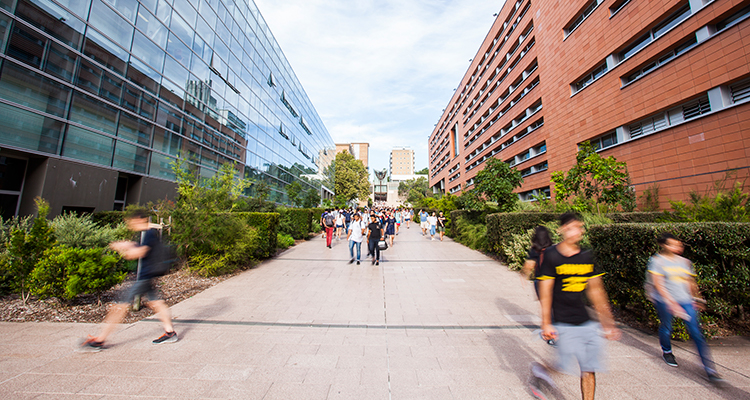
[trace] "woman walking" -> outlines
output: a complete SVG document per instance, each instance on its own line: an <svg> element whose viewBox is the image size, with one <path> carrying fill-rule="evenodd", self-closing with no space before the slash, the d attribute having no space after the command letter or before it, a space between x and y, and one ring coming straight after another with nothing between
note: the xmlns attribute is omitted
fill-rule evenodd
<svg viewBox="0 0 750 400"><path fill-rule="evenodd" d="M396 230L396 219L393 214L394 213L391 213L387 215L385 222L386 229L385 230L386 237L390 239L390 245L393 246L394 238Z"/></svg>

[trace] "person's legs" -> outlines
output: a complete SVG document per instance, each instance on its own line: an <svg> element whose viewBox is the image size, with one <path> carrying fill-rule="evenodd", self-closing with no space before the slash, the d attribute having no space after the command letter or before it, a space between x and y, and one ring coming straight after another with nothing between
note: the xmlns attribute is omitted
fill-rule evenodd
<svg viewBox="0 0 750 400"><path fill-rule="evenodd" d="M327 247L331 247L331 245L333 237L333 227L326 227L326 243Z"/></svg>
<svg viewBox="0 0 750 400"><path fill-rule="evenodd" d="M377 244L377 242L375 242L375 247L374 245L375 253L375 259L379 264L380 256L380 250Z"/></svg>
<svg viewBox="0 0 750 400"><path fill-rule="evenodd" d="M104 342L109 335L113 332L117 325L122 322L128 310L129 303L117 303L112 305L107 314L104 321L104 325L100 333L97 337L96 340L100 342Z"/></svg>
<svg viewBox="0 0 750 400"><path fill-rule="evenodd" d="M714 364L710 356L710 352L707 344L699 326L699 316L691 303L679 304L690 318L690 321L683 321L686 327L690 336L694 341L701 359L704 368L709 375L717 373L716 372Z"/></svg>
<svg viewBox="0 0 750 400"><path fill-rule="evenodd" d="M356 242L352 240L349 240L349 246L350 260L353 260L354 258L354 247Z"/></svg>
<svg viewBox="0 0 750 400"><path fill-rule="evenodd" d="M164 328L165 332L169 333L174 332L174 328L172 324L171 315L169 308L164 300L154 300L149 302L145 304L155 312L162 323Z"/></svg>
<svg viewBox="0 0 750 400"><path fill-rule="evenodd" d="M657 311L660 322L659 332L659 339L662 351L665 353L671 353L672 351L671 341L672 325L672 321L673 317L669 311L667 305L662 302L657 301L654 303Z"/></svg>
<svg viewBox="0 0 750 400"><path fill-rule="evenodd" d="M581 384L582 400L593 400L595 395L595 391L596 383L595 373L591 372L581 372Z"/></svg>
<svg viewBox="0 0 750 400"><path fill-rule="evenodd" d="M354 242L356 247L357 255L357 262L359 262L361 257L361 242Z"/></svg>
<svg viewBox="0 0 750 400"><path fill-rule="evenodd" d="M371 254L374 262L375 259L375 250L377 247L377 242L372 240L371 240L369 241L368 242L368 253L370 256Z"/></svg>

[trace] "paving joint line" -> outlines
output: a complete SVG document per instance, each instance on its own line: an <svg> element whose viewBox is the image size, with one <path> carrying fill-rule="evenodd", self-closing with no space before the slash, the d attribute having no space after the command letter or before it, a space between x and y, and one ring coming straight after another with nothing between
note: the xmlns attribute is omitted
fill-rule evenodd
<svg viewBox="0 0 750 400"><path fill-rule="evenodd" d="M540 329L539 325L524 324L508 325L414 325L366 324L308 323L302 322L275 322L253 321L210 320L198 319L183 319L175 318L172 322L180 324L213 325L278 327L319 328L362 329L402 329L425 330L501 330ZM146 322L160 322L160 320L153 318L147 318L142 320Z"/></svg>

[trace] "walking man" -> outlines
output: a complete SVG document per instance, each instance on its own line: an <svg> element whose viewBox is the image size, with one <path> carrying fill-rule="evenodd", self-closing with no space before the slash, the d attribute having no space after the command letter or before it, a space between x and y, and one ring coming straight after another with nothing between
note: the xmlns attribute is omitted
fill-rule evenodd
<svg viewBox="0 0 750 400"><path fill-rule="evenodd" d="M350 259L349 264L351 264L354 260L354 249L356 246L356 255L357 265L360 265L361 253L361 243L364 237L364 233L367 226L363 222L359 214L355 213L348 229L348 234L347 238L349 242Z"/></svg>
<svg viewBox="0 0 750 400"><path fill-rule="evenodd" d="M368 231L367 235L368 243L368 251L372 256L372 264L379 265L380 254L380 250L378 246L378 242L382 236L382 231L380 222L378 220L377 216L373 215L371 218L371 222L368 226Z"/></svg>
<svg viewBox="0 0 750 400"><path fill-rule="evenodd" d="M322 219L325 231L326 239L326 245L330 250L331 246L334 232L335 218L333 214L328 210L326 210L326 215L325 213Z"/></svg>
<svg viewBox="0 0 750 400"><path fill-rule="evenodd" d="M438 220L434 212L433 211L432 215L427 218L431 239L433 242L434 240L434 236L436 233L436 231Z"/></svg>
<svg viewBox="0 0 750 400"><path fill-rule="evenodd" d="M615 326L602 280L602 275L590 252L583 250L578 246L584 232L583 224L576 214L566 213L560 216L560 232L563 239L560 243L545 250L540 270L539 285L539 293L542 311L542 339L547 340L555 340L558 358L556 369L574 375L578 372L575 363L580 367L582 398L586 400L594 399L596 383L595 373L603 370L602 360L605 343L600 332L609 340L619 340L620 332ZM583 295L584 291L597 312L601 324L590 319L584 304ZM550 378L536 376L545 380ZM536 389L532 384L532 392ZM552 321L554 315L554 326Z"/></svg>
<svg viewBox="0 0 750 400"><path fill-rule="evenodd" d="M427 220L428 216L429 216L427 212L423 210L420 210L419 216L420 220L420 225L422 232L422 236L425 236L427 232L427 229L429 229L429 224Z"/></svg>
<svg viewBox="0 0 750 400"><path fill-rule="evenodd" d="M154 279L160 275L157 269L159 267L158 263L163 263L163 253L159 235L156 229L149 229L148 215L142 211L137 211L129 214L125 220L128 228L136 232L143 232L141 243L126 241L112 242L109 247L120 253L123 258L130 260L141 259L141 268L137 279L119 300L117 304L113 305L109 310L100 333L97 337L89 336L81 345L81 349L97 351L102 349L105 341L114 330L123 320L128 310L129 306L137 295L145 295L148 299L146 305L156 313L162 323L165 333L151 343L158 344L176 342L178 338L172 324L170 312L166 303L159 297L158 292L154 287Z"/></svg>
<svg viewBox="0 0 750 400"><path fill-rule="evenodd" d="M646 279L646 287L647 295L654 304L660 320L659 335L660 344L663 352L663 358L667 365L674 367L678 366L671 345L672 323L674 315L683 320L690 336L694 341L701 360L710 382L720 385L724 382L717 373L704 337L699 326L699 316L696 309L702 309L705 302L700 296L695 279L695 273L692 263L681 255L683 251L683 245L676 237L669 233L663 233L657 240L661 251L650 258Z"/></svg>
<svg viewBox="0 0 750 400"><path fill-rule="evenodd" d="M443 241L443 239L446 229L445 223L446 219L443 212L441 211L437 219L437 229L439 233L440 237L440 241Z"/></svg>

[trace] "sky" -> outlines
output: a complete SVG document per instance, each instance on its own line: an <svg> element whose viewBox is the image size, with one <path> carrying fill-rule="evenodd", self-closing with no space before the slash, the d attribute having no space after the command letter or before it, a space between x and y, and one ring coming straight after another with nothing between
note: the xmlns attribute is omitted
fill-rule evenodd
<svg viewBox="0 0 750 400"><path fill-rule="evenodd" d="M391 149L396 147L414 148L417 171L428 166L428 138L485 37L505 0L255 0L256 4L332 137L335 143L370 142L369 164L370 171L388 168Z"/></svg>

